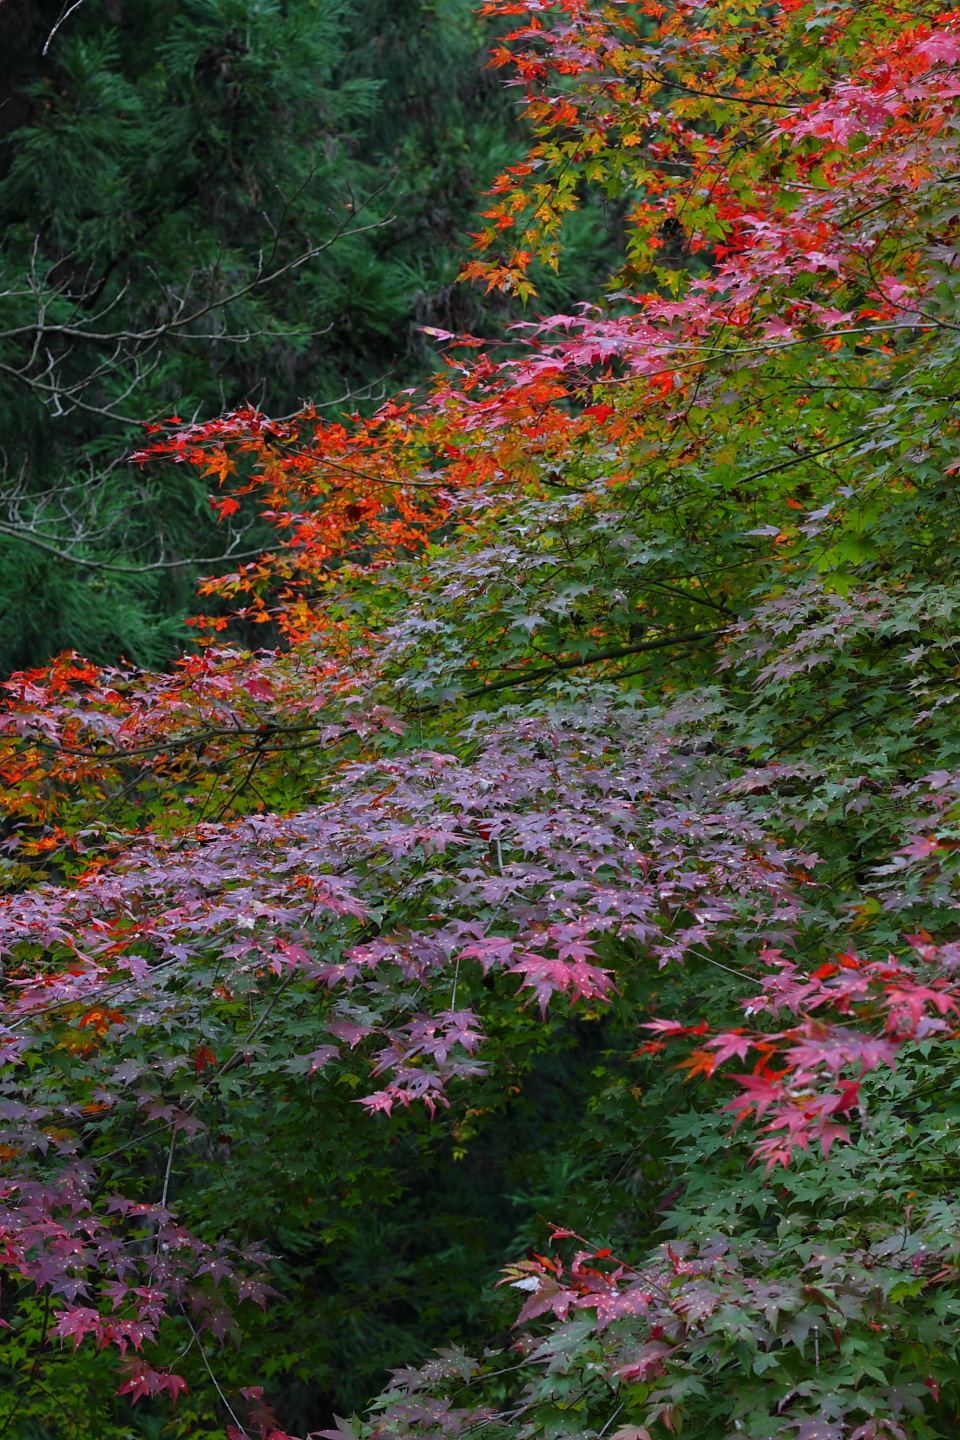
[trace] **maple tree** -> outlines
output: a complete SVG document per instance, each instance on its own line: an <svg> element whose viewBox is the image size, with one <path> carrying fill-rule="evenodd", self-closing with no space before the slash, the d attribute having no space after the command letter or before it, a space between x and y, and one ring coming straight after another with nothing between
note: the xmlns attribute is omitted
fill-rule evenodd
<svg viewBox="0 0 960 1440"><path fill-rule="evenodd" d="M298 1245L329 1242L385 1184L384 1154L408 1137L464 1155L576 1023L600 1038L574 1134L582 1174L505 1280L525 1296L490 1343L399 1368L368 1414L316 1432L331 1440L496 1435L642 1440L665 1434L853 1440L954 1435L958 1418L958 1203L955 1181L960 760L954 714L958 653L956 98L960 91L960 15L948 10L790 0L764 6L493 0L482 9L515 25L496 57L523 95L532 149L496 183L465 278L530 300L532 315L495 345L434 330L449 359L429 392L399 396L371 417L272 419L253 410L151 430L141 461L187 465L209 480L216 514L258 513L276 529L273 548L206 585L197 649L167 675L95 667L73 654L8 683L0 766L7 815L0 942L5 961L2 1261L14 1288L4 1319L17 1380L9 1418L47 1415L44 1385L101 1384L163 1413L169 1433L285 1438L269 1382L285 1365L267 1335ZM534 317L537 271L560 263L565 217L596 192L625 211L628 255L603 304ZM230 640L235 621L281 635L278 648L247 652Z"/></svg>

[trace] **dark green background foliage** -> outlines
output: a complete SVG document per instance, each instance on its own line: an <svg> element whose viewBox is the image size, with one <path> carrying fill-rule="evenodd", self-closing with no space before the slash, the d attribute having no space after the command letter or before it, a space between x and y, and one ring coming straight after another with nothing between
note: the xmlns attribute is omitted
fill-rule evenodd
<svg viewBox="0 0 960 1440"><path fill-rule="evenodd" d="M260 532L214 524L204 483L176 468L149 474L127 463L146 421L176 413L187 419L250 403L279 416L310 400L326 408L369 409L381 397L426 376L437 360L419 326L494 332L508 312L455 279L480 190L520 152L514 102L486 63L489 37L466 0L88 0L41 53L60 10L57 0L8 0L0 9L0 157L2 241L0 252L0 670L10 672L72 646L100 661L166 662L190 637L184 626L198 574L232 568L232 557L256 549ZM543 298L548 307L596 285L597 247L588 225L570 271Z"/></svg>

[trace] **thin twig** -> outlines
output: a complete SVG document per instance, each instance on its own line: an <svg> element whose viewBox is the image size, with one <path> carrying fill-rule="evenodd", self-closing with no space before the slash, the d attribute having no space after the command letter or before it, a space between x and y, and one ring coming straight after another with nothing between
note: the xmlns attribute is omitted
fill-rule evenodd
<svg viewBox="0 0 960 1440"><path fill-rule="evenodd" d="M223 556L199 557L149 563L137 566L124 566L74 555L44 540L27 530L12 526L0 521L0 535L29 545L53 556L59 561L94 570L118 574L139 575L150 572L181 568L219 567L223 564L260 556L266 553L270 547L264 545L254 549Z"/></svg>
<svg viewBox="0 0 960 1440"><path fill-rule="evenodd" d="M41 52L44 57L46 57L55 38L59 30L65 22L82 4L84 0L76 0L69 8L64 11L62 10L60 15L49 34Z"/></svg>
<svg viewBox="0 0 960 1440"><path fill-rule="evenodd" d="M182 1302L180 1302L180 1308L187 1325L190 1330L204 1365L221 1401L238 1430L246 1437L246 1429L233 1410L210 1365L203 1346Z"/></svg>
<svg viewBox="0 0 960 1440"><path fill-rule="evenodd" d="M160 1202L160 1209L166 1210L170 1182L177 1134L177 1129L174 1125L172 1129Z"/></svg>

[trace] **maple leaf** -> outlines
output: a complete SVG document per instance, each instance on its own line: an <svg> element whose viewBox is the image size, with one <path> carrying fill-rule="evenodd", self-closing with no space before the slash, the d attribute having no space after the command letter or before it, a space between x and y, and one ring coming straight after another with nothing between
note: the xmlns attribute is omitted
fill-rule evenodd
<svg viewBox="0 0 960 1440"><path fill-rule="evenodd" d="M352 1422L334 1414L335 1428L316 1432L322 1440L359 1440L357 1430Z"/></svg>
<svg viewBox="0 0 960 1440"><path fill-rule="evenodd" d="M531 988L543 1015L553 993L570 991L571 1004L580 999L607 999L612 987L608 971L581 961L555 960L527 951L510 969L511 973L518 973L525 976L522 988Z"/></svg>
<svg viewBox="0 0 960 1440"><path fill-rule="evenodd" d="M820 1417L812 1420L790 1422L790 1429L796 1429L796 1440L843 1440L845 1428L844 1424L840 1421L831 1420L825 1417Z"/></svg>
<svg viewBox="0 0 960 1440"><path fill-rule="evenodd" d="M516 1327L531 1319L550 1312L561 1320L565 1320L576 1299L576 1292L563 1286L552 1275L544 1274L539 1280L537 1288L523 1305L514 1323Z"/></svg>
<svg viewBox="0 0 960 1440"><path fill-rule="evenodd" d="M188 1388L185 1381L176 1374L154 1370L145 1363L136 1359L128 1363L128 1374L119 1387L116 1394L129 1396L134 1403L141 1398L150 1398L167 1391L174 1406L180 1393L186 1393Z"/></svg>
<svg viewBox="0 0 960 1440"><path fill-rule="evenodd" d="M305 1056L297 1058L309 1062L308 1074L313 1074L324 1067L329 1061L339 1055L339 1047L326 1045L319 1047Z"/></svg>
<svg viewBox="0 0 960 1440"><path fill-rule="evenodd" d="M678 1062L675 1068L687 1070L687 1079L692 1079L701 1074L707 1079L711 1076L718 1062L716 1056L704 1049L693 1050L684 1060Z"/></svg>
<svg viewBox="0 0 960 1440"><path fill-rule="evenodd" d="M663 1361L673 1353L674 1347L669 1343L659 1340L648 1340L638 1347L628 1360L617 1367L616 1373L626 1382L645 1384L665 1374Z"/></svg>
<svg viewBox="0 0 960 1440"><path fill-rule="evenodd" d="M719 1065L732 1056L736 1056L740 1059L744 1059L751 1048L755 1048L759 1044L757 1037L746 1033L742 1030L734 1030L713 1036L705 1042L706 1046L717 1051L713 1059L715 1065Z"/></svg>
<svg viewBox="0 0 960 1440"><path fill-rule="evenodd" d="M91 1334L97 1339L98 1343L102 1343L104 1332L104 1326L99 1312L89 1307L72 1307L56 1315L52 1332L60 1339L72 1339L75 1350L86 1335Z"/></svg>
<svg viewBox="0 0 960 1440"><path fill-rule="evenodd" d="M741 1116L753 1110L758 1117L783 1097L784 1089L780 1077L762 1072L755 1075L738 1074L730 1076L748 1092L724 1106L724 1110L734 1110Z"/></svg>
<svg viewBox="0 0 960 1440"><path fill-rule="evenodd" d="M676 1021L664 1019L655 1019L648 1022L642 1022L640 1028L650 1029L662 1034L668 1038L678 1038L685 1035L705 1035L709 1028L706 1022L701 1022L695 1026L686 1026Z"/></svg>
<svg viewBox="0 0 960 1440"><path fill-rule="evenodd" d="M221 497L211 497L210 501L211 507L217 514L219 519L226 518L240 510L241 506L239 500L232 496Z"/></svg>
<svg viewBox="0 0 960 1440"><path fill-rule="evenodd" d="M792 1069L807 1073L822 1066L836 1075L844 1065L859 1065L861 1075L883 1063L891 1067L895 1065L896 1045L888 1039L853 1032L843 1027L826 1025L816 1021L810 1021L802 1027L786 1033L786 1038L791 1042L785 1056Z"/></svg>

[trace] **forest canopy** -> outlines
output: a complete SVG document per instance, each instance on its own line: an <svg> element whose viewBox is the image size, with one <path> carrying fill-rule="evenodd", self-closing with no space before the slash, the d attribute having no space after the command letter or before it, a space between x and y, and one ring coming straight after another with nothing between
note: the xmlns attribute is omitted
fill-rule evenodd
<svg viewBox="0 0 960 1440"><path fill-rule="evenodd" d="M845 0L486 0L474 18L454 5L416 6L435 74L484 76L482 124L501 127L503 158L469 200L453 177L441 263L424 247L416 148L478 112L399 120L410 109L401 63L391 82L360 43L377 8L192 0L144 7L163 38L149 51L142 31L112 36L128 0L64 25L49 71L15 92L5 204L14 205L2 379L24 443L20 507L2 531L19 557L41 536L105 578L169 545L166 506L192 538L203 533L203 572L181 652L84 654L77 644L19 670L0 713L0 1436L203 1440L948 1440L960 1423L958 97L960 12ZM157 549L123 549L127 530L66 530L68 471L83 502L107 495ZM288 176L293 239L252 240L264 176ZM440 267L384 309L386 212L400 222L397 264ZM54 168L94 165L83 199ZM464 89L424 91L440 109L467 104ZM70 427L59 429L48 396L70 397ZM166 175L137 146L170 146ZM145 425L131 456L115 425Z"/></svg>

